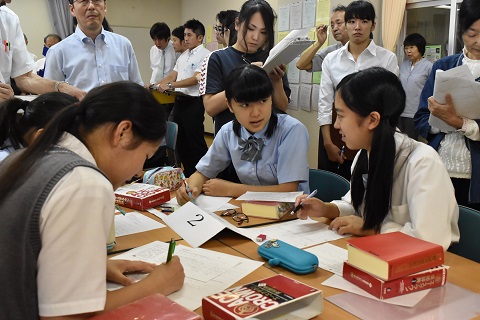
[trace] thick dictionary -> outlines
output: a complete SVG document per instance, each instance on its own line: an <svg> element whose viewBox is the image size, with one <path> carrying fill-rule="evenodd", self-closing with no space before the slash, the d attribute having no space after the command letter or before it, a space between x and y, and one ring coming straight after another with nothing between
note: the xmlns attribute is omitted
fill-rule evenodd
<svg viewBox="0 0 480 320"><path fill-rule="evenodd" d="M384 280L390 280L398 278L427 269L444 264L444 252L442 246L407 235L401 232L393 232L391 233L379 234L358 238L348 240L347 251L348 249L348 263L375 276Z"/></svg>
<svg viewBox="0 0 480 320"><path fill-rule="evenodd" d="M293 209L293 204L288 202L262 201L244 201L242 204L242 212L248 216L264 218L277 220L282 218L285 214L290 213Z"/></svg>
<svg viewBox="0 0 480 320"><path fill-rule="evenodd" d="M282 275L278 275L264 279L220 292L216 294L202 298L202 311L205 320L221 320L244 319L254 318L260 320L273 319L280 316L289 314L293 317L299 317L303 319L310 319L320 314L323 309L322 291L318 289Z"/></svg>
<svg viewBox="0 0 480 320"><path fill-rule="evenodd" d="M386 299L427 289L429 289L445 285L447 278L447 268L443 265L422 271L389 281L384 281L345 262L344 261L343 272L343 277L348 281L356 285L379 299Z"/></svg>
<svg viewBox="0 0 480 320"><path fill-rule="evenodd" d="M126 185L115 190L115 204L139 210L145 210L157 206L170 200L170 191L169 189L147 184L139 183L132 184Z"/></svg>

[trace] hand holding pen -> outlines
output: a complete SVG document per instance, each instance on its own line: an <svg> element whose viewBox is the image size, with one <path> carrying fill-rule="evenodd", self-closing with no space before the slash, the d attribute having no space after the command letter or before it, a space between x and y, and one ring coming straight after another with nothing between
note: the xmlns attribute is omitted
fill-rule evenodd
<svg viewBox="0 0 480 320"><path fill-rule="evenodd" d="M172 259L174 251L175 251L176 243L174 239L172 238L169 243L169 246L167 256L166 263L167 263Z"/></svg>
<svg viewBox="0 0 480 320"><path fill-rule="evenodd" d="M294 214L302 208L302 200L292 211L290 214L292 215ZM316 195L317 191L318 190L315 190L309 194L306 198L307 199L311 198Z"/></svg>
<svg viewBox="0 0 480 320"><path fill-rule="evenodd" d="M186 181L186 179L184 174L182 171L181 177L183 181L183 183L185 187L185 189L187 193L190 198L192 203L195 203L194 200L191 189L190 188Z"/></svg>

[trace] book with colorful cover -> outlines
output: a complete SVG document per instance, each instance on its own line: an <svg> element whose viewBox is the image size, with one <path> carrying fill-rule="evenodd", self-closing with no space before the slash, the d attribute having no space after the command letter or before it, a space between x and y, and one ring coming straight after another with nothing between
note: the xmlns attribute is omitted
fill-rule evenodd
<svg viewBox="0 0 480 320"><path fill-rule="evenodd" d="M390 233L378 234L371 236L361 237L348 240L347 251L348 249L348 263L383 280L391 280L444 264L444 251L442 246L407 235L401 232L392 232Z"/></svg>
<svg viewBox="0 0 480 320"><path fill-rule="evenodd" d="M115 203L118 205L135 209L140 210L145 210L157 206L166 202L170 200L170 190L166 188L159 187L154 185L139 183L135 183L123 186L115 190Z"/></svg>
<svg viewBox="0 0 480 320"><path fill-rule="evenodd" d="M445 285L447 278L447 268L443 265L422 271L399 278L388 281L385 281L374 276L351 265L347 262L344 262L343 271L343 278L359 287L367 292L380 299L386 299L427 289L435 288Z"/></svg>
<svg viewBox="0 0 480 320"><path fill-rule="evenodd" d="M292 203L288 202L266 201L243 201L242 204L242 212L248 216L264 218L278 220L282 218L286 214L291 212L294 207Z"/></svg>
<svg viewBox="0 0 480 320"><path fill-rule="evenodd" d="M323 309L323 304L322 291L316 288L307 285L295 280L279 274L275 276L226 290L203 298L202 301L202 311L205 320L219 320L248 319L253 318L261 320L272 319L287 314L305 319L310 319L320 314Z"/></svg>

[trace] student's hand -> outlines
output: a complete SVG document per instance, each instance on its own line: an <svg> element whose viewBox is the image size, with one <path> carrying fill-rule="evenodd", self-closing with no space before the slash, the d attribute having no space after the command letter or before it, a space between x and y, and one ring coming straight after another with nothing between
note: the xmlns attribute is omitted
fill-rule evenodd
<svg viewBox="0 0 480 320"><path fill-rule="evenodd" d="M10 85L3 83L0 82L0 101L2 101L10 99L14 97L14 91L12 87Z"/></svg>
<svg viewBox="0 0 480 320"><path fill-rule="evenodd" d="M318 41L318 43L321 45L319 46L323 45L326 40L328 27L327 25L322 24L316 27L316 33Z"/></svg>
<svg viewBox="0 0 480 320"><path fill-rule="evenodd" d="M176 191L176 195L177 201L179 205L183 205L188 202L192 201L192 199L188 194L186 190L185 185L183 185ZM193 201L194 200L195 200L201 192L197 187L193 187L189 186L192 192Z"/></svg>
<svg viewBox="0 0 480 320"><path fill-rule="evenodd" d="M269 74L269 76L272 81L272 82L282 80L282 78L284 75L286 71L286 66L282 64L283 65L276 66Z"/></svg>
<svg viewBox="0 0 480 320"><path fill-rule="evenodd" d="M362 230L363 225L364 223L363 218L353 215L345 216L335 218L329 225L329 229L336 231L339 235L350 234L360 236L372 235L376 233L374 230Z"/></svg>
<svg viewBox="0 0 480 320"><path fill-rule="evenodd" d="M160 85L159 83L157 87L156 85L156 89L158 92L162 92L162 93L169 89L169 86L165 83L160 83Z"/></svg>
<svg viewBox="0 0 480 320"><path fill-rule="evenodd" d="M132 284L132 279L129 278L124 274L129 273L151 273L157 265L141 261L117 260L112 260L108 259L107 262L107 280L118 283L125 286Z"/></svg>
<svg viewBox="0 0 480 320"><path fill-rule="evenodd" d="M214 178L216 179L211 179L205 182L203 186L203 192L205 195L212 196L229 196L233 193L229 190L235 183L221 179Z"/></svg>
<svg viewBox="0 0 480 320"><path fill-rule="evenodd" d="M463 124L463 119L456 114L455 108L450 94L447 94L445 98L446 100L445 104L438 103L433 97L428 97L428 108L432 115L433 115L444 121L447 124L457 129L461 128Z"/></svg>
<svg viewBox="0 0 480 320"><path fill-rule="evenodd" d="M327 143L329 144L324 144L324 146L328 156L328 159L333 162L337 162L338 163L343 164L344 160L344 156L340 156L341 151L336 145L332 143Z"/></svg>
<svg viewBox="0 0 480 320"><path fill-rule="evenodd" d="M302 203L302 207L297 213L297 218L304 220L310 217L323 217L326 208L326 204L322 201L318 199L313 197L311 198L307 198L308 194L304 194L297 197L295 203L295 207Z"/></svg>
<svg viewBox="0 0 480 320"><path fill-rule="evenodd" d="M155 291L166 296L181 289L184 283L185 275L183 267L178 256L173 256L171 260L167 263L163 263L155 268L143 281L148 281L155 286Z"/></svg>

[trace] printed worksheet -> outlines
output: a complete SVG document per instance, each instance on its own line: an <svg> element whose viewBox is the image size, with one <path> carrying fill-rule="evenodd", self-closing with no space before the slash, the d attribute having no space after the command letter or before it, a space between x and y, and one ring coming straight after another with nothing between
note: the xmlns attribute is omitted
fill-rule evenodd
<svg viewBox="0 0 480 320"><path fill-rule="evenodd" d="M121 214L115 215L115 236L119 237L131 234L143 232L155 229L158 229L166 227L165 225L142 214L138 212L128 212L124 215Z"/></svg>

